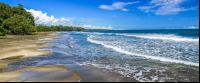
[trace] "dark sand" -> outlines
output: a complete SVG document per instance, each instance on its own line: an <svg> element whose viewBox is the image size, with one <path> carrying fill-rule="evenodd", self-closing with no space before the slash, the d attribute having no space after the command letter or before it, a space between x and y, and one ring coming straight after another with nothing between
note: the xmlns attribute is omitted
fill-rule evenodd
<svg viewBox="0 0 200 83"><path fill-rule="evenodd" d="M38 81L51 81L58 80L56 81L63 80L67 79L71 77L72 77L72 71L70 70L66 71L62 71L52 72L41 72L27 71L23 71L18 78L19 79L25 81L31 82Z"/></svg>
<svg viewBox="0 0 200 83"><path fill-rule="evenodd" d="M79 82L77 81L86 82L135 82L137 81L129 78L119 77L121 76L117 75L101 71L102 70L98 69L88 66L81 66L73 64L71 65L61 65L45 66L27 67L23 67L7 66L7 64L17 61L21 61L25 59L33 57L50 55L51 53L50 51L46 50L39 50L37 49L52 47L51 45L44 45L45 42L54 42L50 40L52 39L51 38L57 39L58 34L54 32L47 32L43 33L39 33L38 35L33 35L13 36L0 36L0 81L3 82L21 82L25 81L34 82L40 81L45 82ZM63 58L61 57L56 57L59 58Z"/></svg>
<svg viewBox="0 0 200 83"><path fill-rule="evenodd" d="M74 64L70 64L68 65L64 65L67 66L69 68L74 70L82 76L82 78L85 78L80 81L83 82L137 82L136 80L129 78L121 77L118 75L113 74L105 72L99 69L97 69L91 66L82 66Z"/></svg>
<svg viewBox="0 0 200 83"><path fill-rule="evenodd" d="M81 78L77 73L62 65L50 66L31 67L22 67L7 66L7 64L17 61L20 61L29 58L39 56L45 56L51 54L51 52L47 50L39 50L37 49L52 47L51 45L44 45L44 43L49 42L53 42L55 41L47 40L40 40L46 38L52 39L57 39L57 37L59 34L55 32L41 32L43 33L39 33L36 35L14 35L0 36L0 81L3 82L15 82L30 81L28 80L21 79L19 78L24 78L19 75L21 75L23 76L23 72L27 71L34 72L39 72L42 74L48 72L55 72L52 74L50 73L47 78L44 75L45 79L39 81L49 81L68 82L76 82L80 80ZM61 80L60 78L58 80L54 79L55 75L58 77L61 77L64 75L59 73L66 71L65 74L69 71L71 71L67 77L64 76ZM30 77L36 74L37 73L31 74L31 73L26 77ZM38 81L40 80L36 80L34 81Z"/></svg>

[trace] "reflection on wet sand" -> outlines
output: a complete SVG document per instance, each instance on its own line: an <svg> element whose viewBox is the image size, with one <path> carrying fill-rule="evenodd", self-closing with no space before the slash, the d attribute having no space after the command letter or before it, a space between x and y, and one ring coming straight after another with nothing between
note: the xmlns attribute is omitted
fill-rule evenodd
<svg viewBox="0 0 200 83"><path fill-rule="evenodd" d="M67 64L69 65L64 65L71 69L75 70L77 72L81 75L83 79L82 78L81 82L137 82L136 80L129 78L121 77L117 75L105 72L101 70L95 68L91 66L84 66L73 64Z"/></svg>
<svg viewBox="0 0 200 83"><path fill-rule="evenodd" d="M58 65L54 66L45 66L29 67L24 67L17 69L12 70L3 72L0 75L0 79L1 81L14 82L24 82L22 81L27 82L25 81L30 82L35 82L39 81L44 82L50 82L54 81L55 83L55 81L60 82L78 82L81 78L82 80L82 77L74 71L62 65Z"/></svg>
<svg viewBox="0 0 200 83"><path fill-rule="evenodd" d="M19 79L25 81L33 81L31 82L38 81L49 81L62 80L67 79L71 77L72 77L72 71L70 70L66 71L62 71L50 72L39 72L27 71L23 71L18 78Z"/></svg>

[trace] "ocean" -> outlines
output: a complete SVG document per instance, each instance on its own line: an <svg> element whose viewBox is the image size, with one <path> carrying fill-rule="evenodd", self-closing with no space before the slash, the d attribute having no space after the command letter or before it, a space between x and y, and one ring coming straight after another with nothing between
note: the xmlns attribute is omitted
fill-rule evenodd
<svg viewBox="0 0 200 83"><path fill-rule="evenodd" d="M63 32L59 32L60 34L59 39L52 41L56 41L56 43L45 43L48 45L53 45L55 46L50 48L38 49L41 50L51 50L52 54L47 56L34 57L26 60L12 63L7 65L30 66L57 65L63 65L76 64L84 66L91 66L98 69L108 73L112 73L123 77L130 78L136 80L140 82L188 82L199 81L199 29L186 29L178 30L173 30L122 30L88 31L81 31ZM52 40L48 38L46 39L40 39L43 40Z"/></svg>

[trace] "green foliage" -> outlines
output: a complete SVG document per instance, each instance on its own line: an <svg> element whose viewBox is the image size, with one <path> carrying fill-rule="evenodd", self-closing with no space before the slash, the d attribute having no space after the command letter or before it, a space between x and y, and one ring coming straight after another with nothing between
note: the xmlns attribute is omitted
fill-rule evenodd
<svg viewBox="0 0 200 83"><path fill-rule="evenodd" d="M23 5L19 4L17 5L19 6L13 7L9 6L9 5L4 3L0 3L0 13L1 11L0 16L0 35L11 34L30 34L37 31L35 26L35 22L34 18L31 14L31 13L26 11L23 7Z"/></svg>
<svg viewBox="0 0 200 83"><path fill-rule="evenodd" d="M1 25L0 28L0 36L3 36L7 33L12 33L10 31L3 28L2 27Z"/></svg>
<svg viewBox="0 0 200 83"><path fill-rule="evenodd" d="M34 33L38 32L53 31L83 31L86 29L79 27L65 26L61 25L57 26L44 26L42 25L36 26L34 18L31 13L26 11L22 4L18 4L18 6L12 7L7 4L3 3L0 3L0 36L2 35L9 34L16 35L20 34L21 35Z"/></svg>
<svg viewBox="0 0 200 83"><path fill-rule="evenodd" d="M30 20L29 22L27 18L26 20L26 17L19 15L17 15L17 14L3 21L2 25L3 27L7 27L7 31L8 29L11 33L12 34L16 34L14 35L19 34L31 34L31 33L36 31L36 27L32 26Z"/></svg>
<svg viewBox="0 0 200 83"><path fill-rule="evenodd" d="M5 35L5 33L4 29L0 26L0 36Z"/></svg>
<svg viewBox="0 0 200 83"><path fill-rule="evenodd" d="M37 29L39 32L53 31L83 31L86 29L79 27L65 26L61 25L57 26L54 26L50 25L52 26L48 26L44 25L46 26L40 25L39 26L38 24Z"/></svg>

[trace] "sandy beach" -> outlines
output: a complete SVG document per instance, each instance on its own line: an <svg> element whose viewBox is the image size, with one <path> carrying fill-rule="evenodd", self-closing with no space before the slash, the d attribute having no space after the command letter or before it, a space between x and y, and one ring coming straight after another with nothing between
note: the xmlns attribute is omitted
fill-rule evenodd
<svg viewBox="0 0 200 83"><path fill-rule="evenodd" d="M13 66L7 66L7 64L14 62L19 61L33 57L40 56L45 56L51 54L51 52L47 50L36 50L38 49L52 47L51 45L44 45L44 43L49 42L54 42L50 40L37 40L40 39L49 38L53 38L57 39L57 37L59 34L55 32L41 32L43 33L39 33L36 35L15 35L0 36L0 81L3 82L20 82L24 81L19 79L20 73L22 73L24 71L41 72L39 73L46 72L53 72L53 74L49 73L51 74L46 75L47 76L51 75L51 77L45 77L40 79L46 79L40 81L56 81L75 82L79 81L81 78L77 73L62 65L50 66L31 67L25 67L9 71L7 71L11 68L13 68ZM62 80L51 80L51 79L54 75L54 74L58 72L58 74L62 71L70 71L72 75L70 77L62 76L67 78L62 78ZM21 79L23 79L22 77ZM27 81L29 81L28 79Z"/></svg>
<svg viewBox="0 0 200 83"><path fill-rule="evenodd" d="M76 35L80 32L45 32L43 33L39 33L36 35L24 35L22 36L18 35L14 35L0 36L0 82L141 82L145 81L150 82L176 82L184 82L186 81L193 82L199 81L199 67L181 64L171 63L161 63L161 61L157 61L152 60L144 59L140 57L133 56L129 56L117 52L112 49L107 48L99 44L92 43L87 40L87 35ZM168 77L174 78L169 80ZM157 77L151 77L155 75ZM85 34L84 32L80 34ZM141 42L137 43L140 44Z"/></svg>
<svg viewBox="0 0 200 83"><path fill-rule="evenodd" d="M45 32L35 35L25 35L21 36L17 35L13 36L13 35L4 36L0 36L0 47L1 45L0 52L0 82L127 82L136 81L128 78L124 78L114 74L107 73L93 67L85 66L81 66L76 64L66 65L59 65L39 66L26 66L22 67L16 66L7 66L7 64L15 62L20 61L34 57L41 56L46 56L51 54L51 50L37 50L39 49L53 47L52 45L45 45L45 43L50 42L55 42L50 38L57 39L58 39L59 34L55 32Z"/></svg>

